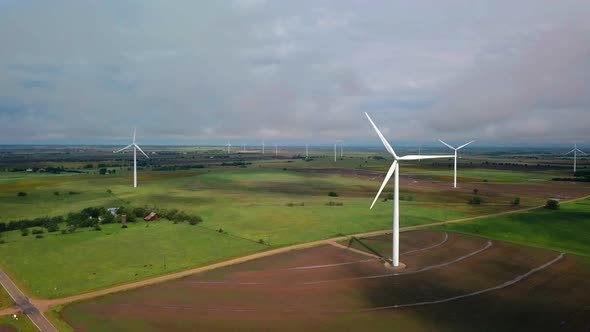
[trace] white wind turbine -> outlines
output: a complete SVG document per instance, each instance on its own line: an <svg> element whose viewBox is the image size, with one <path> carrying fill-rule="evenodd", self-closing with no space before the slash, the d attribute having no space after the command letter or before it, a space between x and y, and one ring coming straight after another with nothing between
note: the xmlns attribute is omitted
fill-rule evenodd
<svg viewBox="0 0 590 332"><path fill-rule="evenodd" d="M146 158L150 159L148 155L136 144L136 129L134 128L133 136L133 140L132 143L125 147L116 151L113 153L117 153L125 150L129 148L133 147L134 172L134 188L138 187L137 186L137 162L136 151L139 150Z"/></svg>
<svg viewBox="0 0 590 332"><path fill-rule="evenodd" d="M229 139L226 145L227 147L227 153L230 154L231 144Z"/></svg>
<svg viewBox="0 0 590 332"><path fill-rule="evenodd" d="M306 159L309 159L309 155L308 144L306 144Z"/></svg>
<svg viewBox="0 0 590 332"><path fill-rule="evenodd" d="M338 161L337 160L337 143L334 143L334 162Z"/></svg>
<svg viewBox="0 0 590 332"><path fill-rule="evenodd" d="M579 152L585 155L587 154L581 150L577 148L577 143L575 143L574 147L575 148L564 155L567 155L573 152L574 154L574 167L573 165L574 174L576 173L577 155L578 151Z"/></svg>
<svg viewBox="0 0 590 332"><path fill-rule="evenodd" d="M369 115L365 112L366 116L377 133L389 154L393 155L394 161L389 169L381 186L370 208L372 209L384 188L395 172L394 185L393 216L393 242L392 265L394 267L399 267L399 161L427 159L444 158L450 158L454 156L450 155L408 155L400 157L398 156L379 130L372 120Z"/></svg>
<svg viewBox="0 0 590 332"><path fill-rule="evenodd" d="M263 140L262 145L262 154L265 154L265 143Z"/></svg>
<svg viewBox="0 0 590 332"><path fill-rule="evenodd" d="M457 151L466 146L474 142L474 140L471 141L456 148L455 148L452 146L439 139L440 142L448 147L453 150L454 150L454 188L458 187L457 186Z"/></svg>

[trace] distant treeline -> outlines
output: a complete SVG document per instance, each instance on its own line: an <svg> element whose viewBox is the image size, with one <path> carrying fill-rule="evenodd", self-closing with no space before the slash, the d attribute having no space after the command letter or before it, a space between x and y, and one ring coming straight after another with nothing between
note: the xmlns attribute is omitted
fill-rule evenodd
<svg viewBox="0 0 590 332"><path fill-rule="evenodd" d="M30 168L33 172L43 172L56 174L65 173L85 173L81 171L73 169L67 169L63 167L48 167L44 168L34 167L35 168ZM9 172L23 172L27 170L28 168L13 168L9 170L11 171Z"/></svg>
<svg viewBox="0 0 590 332"><path fill-rule="evenodd" d="M580 182L590 182L590 171L586 170L582 170L584 171L578 171L574 173L574 177L572 178L554 178L551 180L555 181L559 181Z"/></svg>
<svg viewBox="0 0 590 332"><path fill-rule="evenodd" d="M206 166L198 164L200 165L177 165L157 166L153 167L152 170L157 171L167 171L184 170L195 169L199 169L206 168L204 167Z"/></svg>

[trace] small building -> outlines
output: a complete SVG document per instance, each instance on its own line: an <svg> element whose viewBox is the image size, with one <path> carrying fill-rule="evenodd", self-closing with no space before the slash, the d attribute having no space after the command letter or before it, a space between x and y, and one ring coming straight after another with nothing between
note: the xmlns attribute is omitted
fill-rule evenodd
<svg viewBox="0 0 590 332"><path fill-rule="evenodd" d="M107 211L111 213L113 216L117 216L117 215L119 208L111 207L113 208L108 208Z"/></svg>
<svg viewBox="0 0 590 332"><path fill-rule="evenodd" d="M159 215L157 213L153 212L152 211L149 215L144 218L145 221L155 221L160 219Z"/></svg>
<svg viewBox="0 0 590 332"><path fill-rule="evenodd" d="M33 172L33 169L32 168L28 168L27 167L26 172Z"/></svg>

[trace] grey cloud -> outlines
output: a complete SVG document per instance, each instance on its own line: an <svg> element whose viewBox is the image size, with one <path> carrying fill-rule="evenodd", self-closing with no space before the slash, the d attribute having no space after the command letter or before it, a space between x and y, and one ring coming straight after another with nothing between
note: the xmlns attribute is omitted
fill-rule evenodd
<svg viewBox="0 0 590 332"><path fill-rule="evenodd" d="M298 142L311 139L318 141L374 141L375 137L362 113L369 110L393 141L435 140L440 135L456 137L473 136L496 142L519 138L564 138L586 132L589 117L582 112L587 108L588 34L583 25L571 28L571 22L589 13L590 5L582 1L475 2L466 0L438 1L344 1L338 0L286 2L253 0L226 2L103 1L87 3L67 0L47 2L12 2L1 6L0 18L0 101L8 101L0 113L0 142L51 140L61 142L125 140L135 124L151 144L163 140L185 143L222 142L228 138L247 141L266 139ZM548 120L557 116L564 120L557 123Z"/></svg>

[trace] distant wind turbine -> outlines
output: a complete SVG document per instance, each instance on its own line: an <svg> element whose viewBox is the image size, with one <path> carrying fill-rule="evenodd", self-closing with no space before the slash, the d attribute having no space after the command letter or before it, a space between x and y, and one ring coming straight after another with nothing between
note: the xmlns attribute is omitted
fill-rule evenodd
<svg viewBox="0 0 590 332"><path fill-rule="evenodd" d="M342 160L343 156L343 142L341 142L340 145L340 157Z"/></svg>
<svg viewBox="0 0 590 332"><path fill-rule="evenodd" d="M226 145L227 147L227 153L230 154L231 144L229 139Z"/></svg>
<svg viewBox="0 0 590 332"><path fill-rule="evenodd" d="M337 160L337 143L334 143L334 162L338 161Z"/></svg>
<svg viewBox="0 0 590 332"><path fill-rule="evenodd" d="M587 154L581 150L577 148L577 143L574 144L574 149L565 154L566 155L567 155L573 152L574 154L574 164L573 168L574 174L576 173L577 161L577 153L579 152L585 155Z"/></svg>
<svg viewBox="0 0 590 332"><path fill-rule="evenodd" d="M454 150L454 188L458 187L457 186L457 154L460 149L474 142L474 140L471 141L456 148L455 148L452 146L439 139L440 142L448 147L453 150Z"/></svg>
<svg viewBox="0 0 590 332"><path fill-rule="evenodd" d="M129 148L133 147L134 172L134 188L138 187L137 186L137 162L136 151L139 150L146 158L150 159L148 155L136 144L136 129L134 128L133 134L133 138L132 143L125 147L116 151L113 153L117 153L125 150Z"/></svg>
<svg viewBox="0 0 590 332"><path fill-rule="evenodd" d="M279 156L278 155L278 146L279 145L275 144L275 157Z"/></svg>
<svg viewBox="0 0 590 332"><path fill-rule="evenodd" d="M371 119L369 115L365 112L365 114L387 150L393 157L394 161L389 169L381 186L370 208L372 209L384 188L394 173L395 173L394 182L393 216L393 241L392 264L393 267L399 267L399 162L407 160L433 159L438 158L447 158L454 157L451 155L408 155L399 157Z"/></svg>
<svg viewBox="0 0 590 332"><path fill-rule="evenodd" d="M309 159L308 146L308 144L306 144L306 159Z"/></svg>
<svg viewBox="0 0 590 332"><path fill-rule="evenodd" d="M263 140L262 145L262 154L265 154L265 143Z"/></svg>

